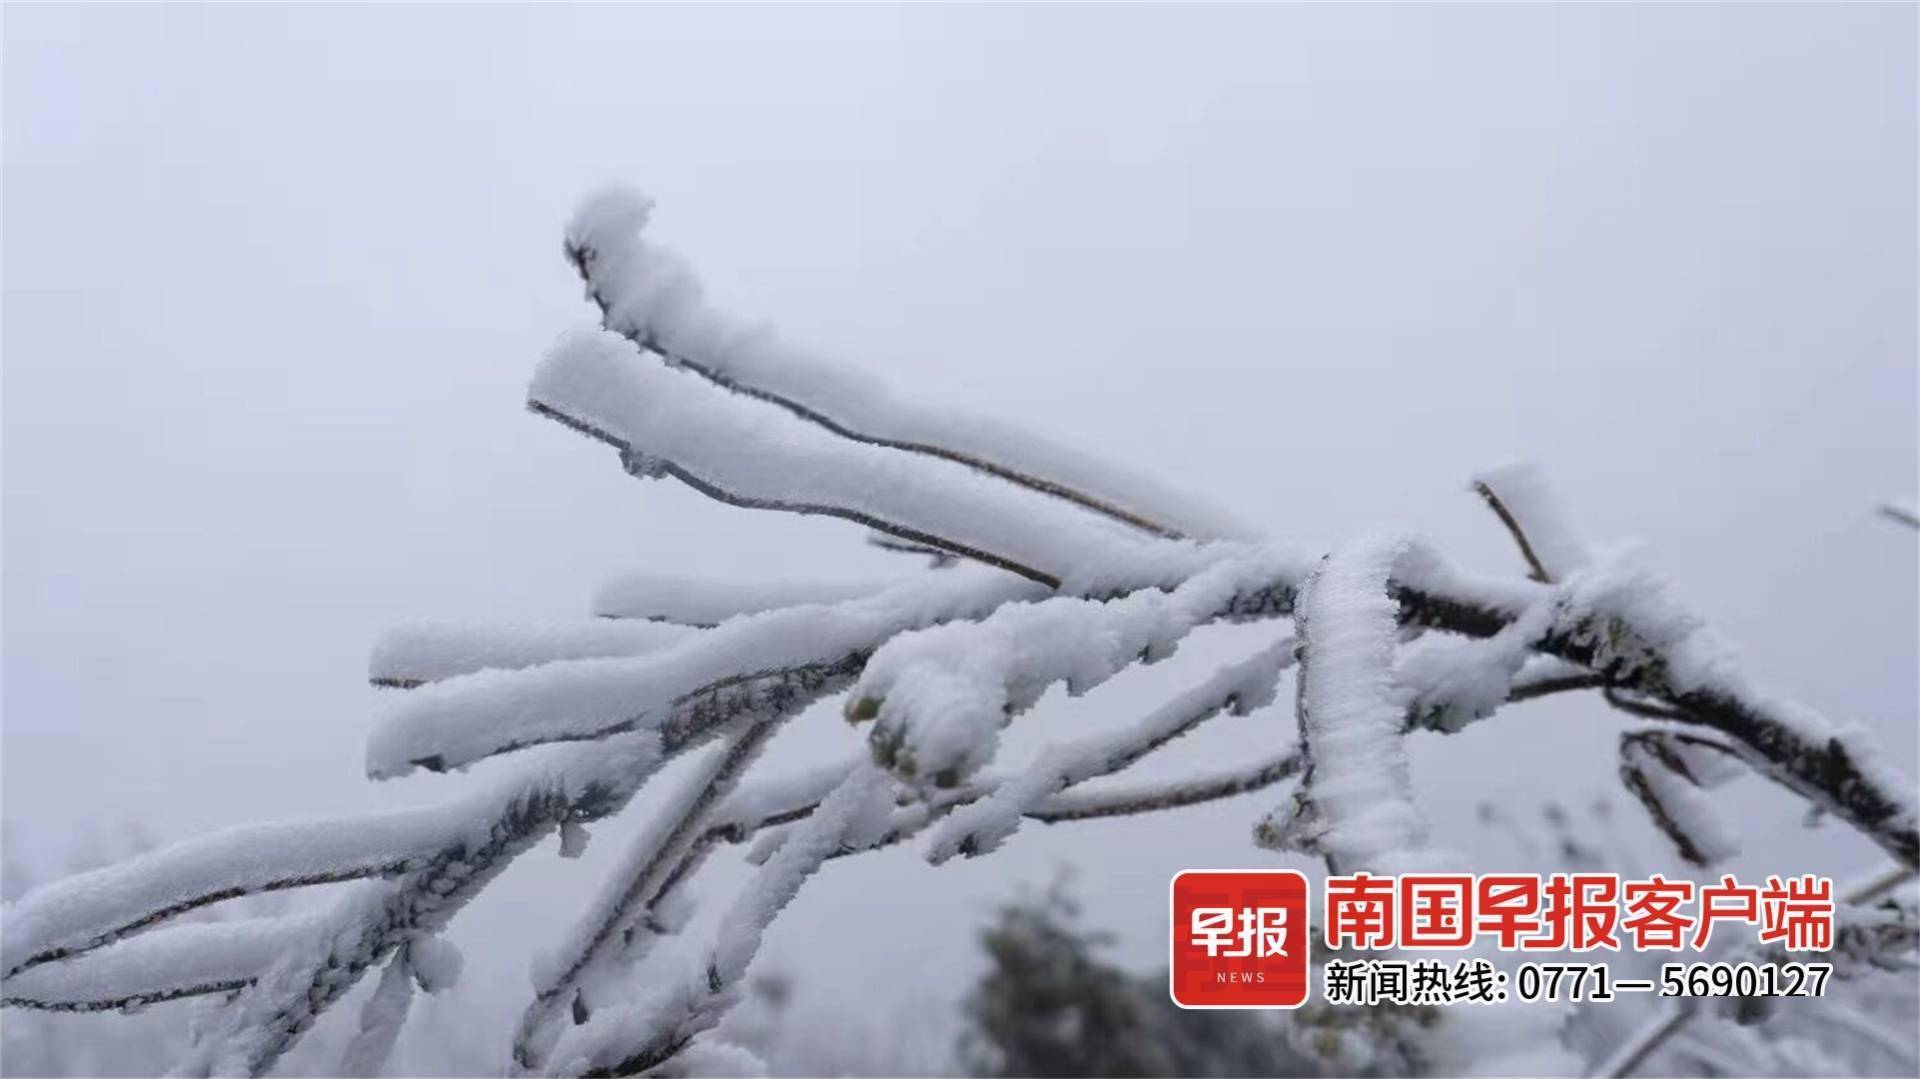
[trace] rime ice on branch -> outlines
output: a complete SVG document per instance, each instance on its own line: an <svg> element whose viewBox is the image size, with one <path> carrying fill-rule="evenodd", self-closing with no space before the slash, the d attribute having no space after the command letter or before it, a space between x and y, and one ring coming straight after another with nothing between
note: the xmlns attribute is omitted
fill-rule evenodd
<svg viewBox="0 0 1920 1079"><path fill-rule="evenodd" d="M657 351L662 358L745 394L773 403L849 440L957 462L1019 486L1049 494L1152 534L1208 539L1252 535L1243 524L1175 487L1125 472L1112 463L1067 449L989 418L911 404L861 372L781 342L765 329L741 322L704 303L701 287L687 261L642 236L652 212L652 200L631 188L614 187L585 199L566 229L566 251L587 284L588 295L602 308L604 327Z"/></svg>
<svg viewBox="0 0 1920 1079"><path fill-rule="evenodd" d="M1004 426L915 404L861 373L761 332L707 304L688 265L641 235L652 203L619 190L590 198L567 229L566 252L602 317L599 328L572 331L537 365L528 394L532 411L614 448L617 465L638 479L670 478L734 508L836 517L886 548L935 556L932 565L884 582L735 584L641 575L608 584L579 621L494 627L416 625L377 644L368 677L395 692L366 747L367 773L381 780L511 756L483 792L419 811L237 828L47 886L7 908L1 952L6 1006L85 1011L202 995L210 1017L180 1073L265 1072L368 971L382 969L341 1070L377 1073L405 1019L414 989L444 986L460 965L440 931L513 862L556 836L555 854L578 855L593 822L620 812L669 761L700 753L566 933L536 967L533 994L501 1058L517 1071L604 1075L754 1063L712 1038L773 919L825 863L929 835L928 860L991 854L1022 827L1173 810L1305 778L1257 832L1264 843L1316 849L1338 868L1394 869L1432 859L1401 738L1410 729L1450 734L1546 695L1581 691L1657 725L1623 741L1621 775L1671 837L1706 860L1729 844L1707 808L1728 768L1750 768L1861 831L1909 872L1920 859L1912 781L1885 763L1861 731L1752 687L1713 635L1648 574L1590 552L1531 469L1501 468L1474 483L1520 550L1525 574L1467 575L1412 539L1363 540L1318 561L1264 540L1190 494ZM1000 761L1000 731L1056 685L1083 695L1216 621L1252 622L1265 637L1251 654L1138 715L1115 693L1112 727L1015 763ZM656 939L682 930L714 853L757 837L747 860L757 867L692 967L672 970ZM846 717L872 726L829 766L766 777L761 757L783 725L843 692ZM1251 714L1230 762L1165 782L1107 781L1219 713ZM241 894L343 884L332 906L298 918L181 925L176 917ZM1429 1030L1424 1057L1463 1065L1478 1050L1521 1072L1552 1063L1535 1041L1495 1051L1472 1022ZM1882 914L1849 944L1877 956L1914 945L1909 920ZM1296 724L1264 713L1297 658Z"/></svg>

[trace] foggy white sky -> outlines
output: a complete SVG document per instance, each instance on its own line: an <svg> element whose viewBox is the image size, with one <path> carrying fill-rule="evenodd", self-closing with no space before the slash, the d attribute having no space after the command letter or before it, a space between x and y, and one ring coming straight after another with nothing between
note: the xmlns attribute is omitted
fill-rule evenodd
<svg viewBox="0 0 1920 1079"><path fill-rule="evenodd" d="M609 452L521 410L532 361L559 332L592 320L558 248L560 224L578 193L623 178L657 195L656 234L695 258L718 301L935 400L991 412L1194 486L1279 535L1319 548L1378 526L1415 529L1470 566L1513 569L1502 533L1462 486L1473 470L1519 456L1541 463L1593 538L1638 541L1773 687L1875 729L1896 764L1916 768L1916 541L1871 506L1916 491L1915 12L1911 6L1212 7L8 7L4 12L4 815L12 840L54 861L86 830L137 822L170 839L230 823L436 800L470 780L430 776L378 787L361 778L362 742L383 700L363 685L366 648L384 627L416 617L566 616L609 574L637 568L738 576L849 575L892 568L851 526L751 515L622 475ZM827 989L911 971L929 1000L959 992L986 904L1073 862L1093 920L1119 931L1128 962L1160 961L1167 876L1179 868L1265 863L1245 839L1260 798L1153 821L1034 830L991 859L933 870L905 851L833 865L770 938L770 956ZM1420 739L1414 766L1442 842L1496 865L1513 852L1473 828L1472 800L1612 795L1618 721L1595 701L1522 707L1455 740ZM454 924L474 969L465 1005L505 1015L521 1001L526 956L577 911L625 833L609 826L582 863L535 855ZM1738 869L1850 873L1873 864L1873 850L1834 826L1808 833L1787 800L1748 782L1734 796L1753 842ZM1220 631L1165 666L1030 718L1012 748L1129 717L1246 641ZM1292 728L1285 707L1205 734L1165 766L1219 764ZM771 763L842 753L860 737L825 711L796 725Z"/></svg>

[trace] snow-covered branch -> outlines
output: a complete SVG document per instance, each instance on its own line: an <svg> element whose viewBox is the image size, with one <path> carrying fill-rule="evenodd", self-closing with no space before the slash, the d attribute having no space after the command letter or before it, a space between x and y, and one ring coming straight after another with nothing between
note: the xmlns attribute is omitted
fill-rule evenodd
<svg viewBox="0 0 1920 1079"><path fill-rule="evenodd" d="M1920 833L1916 833L1912 801L1892 775L1845 746L1854 736L1836 730L1808 710L1763 697L1719 664L1693 664L1705 637L1663 604L1641 602L1637 611L1575 611L1576 618L1559 618L1537 645L1541 651L1603 673L1613 686L1669 701L1680 711L1750 747L1755 759L1824 804L1909 863L1920 860ZM1470 580L1427 560L1388 584L1404 622L1478 636L1495 636L1536 598L1523 589ZM1536 559L1552 557L1559 569L1580 565L1585 554L1547 502L1510 472L1482 480L1484 489L1504 488L1499 497ZM1162 576L1157 588L1192 572L1194 553L1174 547L1133 551L1104 545L1080 554L1104 567L1095 574L1109 583L1128 576ZM1588 599L1620 582L1616 572L1584 572ZM1020 562L1038 580L1060 580L1043 555L1032 565ZM1285 608L1297 578L1272 583L1277 608ZM1015 537L1038 553L1048 548L1045 540ZM601 367L621 362L600 347ZM649 370L628 357L624 370ZM599 386L603 377L589 374L584 382Z"/></svg>
<svg viewBox="0 0 1920 1079"><path fill-rule="evenodd" d="M60 1011L88 1011L129 1008L188 996L232 992L251 984L289 944L311 933L317 924L310 918L272 918L168 926L123 940L66 961L44 963L22 971L5 982L6 1005Z"/></svg>
<svg viewBox="0 0 1920 1079"><path fill-rule="evenodd" d="M398 950L389 960L379 982L363 1007L358 1030L342 1056L339 1072L341 1076L368 1079L379 1075L397 1040L411 1007L416 984L406 948Z"/></svg>
<svg viewBox="0 0 1920 1079"><path fill-rule="evenodd" d="M78 955L195 908L246 894L407 873L465 847L499 823L520 816L527 805L552 803L589 816L608 791L621 789L658 757L657 741L646 735L591 753L567 753L532 765L476 795L439 806L352 818L245 826L182 843L38 888L9 907L0 938L0 952L8 977L42 963Z"/></svg>
<svg viewBox="0 0 1920 1079"><path fill-rule="evenodd" d="M1304 585L1295 618L1300 641L1297 704L1301 745L1308 764L1293 799L1260 825L1257 834L1264 844L1312 851L1324 855L1332 871L1393 873L1425 867L1427 835L1424 816L1415 806L1402 736L1413 701L1408 689L1394 676L1394 652L1399 633L1398 610L1389 593L1389 578L1416 550L1405 537L1381 537L1358 541L1328 556Z"/></svg>
<svg viewBox="0 0 1920 1079"><path fill-rule="evenodd" d="M1474 476L1473 487L1506 528L1528 566L1532 579L1544 583L1562 580L1589 563L1590 556L1586 543L1580 539L1540 472L1532 466L1518 462Z"/></svg>
<svg viewBox="0 0 1920 1079"><path fill-rule="evenodd" d="M1049 823L1158 811L1253 792L1296 773L1299 759L1293 752L1249 768L1184 780L1081 793L1068 790L1086 780L1120 772L1224 708L1251 710L1271 699L1273 681L1291 658L1289 643L1230 665L1120 734L1088 740L1070 755L1070 776L1049 789L1032 782L1032 772L1004 781L987 781L963 791L946 792L927 806L889 812L885 827L872 831L864 843L830 852L829 858L902 842L953 811L981 807L1010 791L1015 795L969 827L998 827L1008 803L1021 815ZM782 781L761 781L712 803L703 816L691 803L719 786L707 771L693 777L673 804L690 807L665 814L637 843L628 866L612 879L623 886L616 897L601 899L567 948L571 964L558 957L548 961L535 1004L528 1009L515 1044L516 1066L531 1070L545 1064L557 1013L599 950L613 946L617 926L628 925L626 951L617 958L628 967L646 953L633 945L655 932L647 917L719 841L738 842L761 830L811 819L824 799L868 765L857 760L810 770ZM599 1009L574 1005L575 1023L589 1019ZM690 821L704 820L707 831L692 838ZM731 752L715 761L731 763L740 758ZM650 886L652 895L643 903L636 901ZM667 852L677 853L678 860L669 866ZM725 1001L706 1005L725 1011ZM785 849L787 836L774 851Z"/></svg>
<svg viewBox="0 0 1920 1079"><path fill-rule="evenodd" d="M737 997L738 987L770 923L826 859L844 848L858 849L882 837L890 821L893 804L892 782L881 772L857 768L791 834L724 914L702 964L683 981L671 982L636 1005L606 1010L564 1033L554 1055L563 1075L634 1075L657 1067L682 1049L697 1035L715 1026Z"/></svg>
<svg viewBox="0 0 1920 1079"><path fill-rule="evenodd" d="M1715 812L1705 792L1744 772L1733 749L1717 739L1660 730L1643 730L1623 734L1620 744L1620 775L1625 786L1644 805L1657 828L1673 842L1680 856L1689 863L1704 867L1723 862L1740 852L1739 839L1725 821Z"/></svg>
<svg viewBox="0 0 1920 1079"><path fill-rule="evenodd" d="M662 891L678 859L695 849L709 813L724 800L779 726L778 717L755 721L713 751L637 839L599 897L556 953L546 956L535 976L535 997L523 1014L512 1045L516 1067L538 1069L552 1040L554 1016L570 1003L576 1016L591 1012L579 997L581 978L591 964L611 962L615 943ZM639 955L623 956L629 966Z"/></svg>
<svg viewBox="0 0 1920 1079"><path fill-rule="evenodd" d="M682 370L647 360L630 341L603 331L570 335L555 346L537 370L529 394L529 407L618 448L629 471L642 476L670 475L714 499L741 507L837 517L922 545L934 547L1058 588L1072 576L1076 592L1097 587L1098 569L1147 549L1138 534L1021 487L1012 487L950 462L904 454L838 437L765 404L729 392ZM1192 545L1159 541L1175 551Z"/></svg>
<svg viewBox="0 0 1920 1079"><path fill-rule="evenodd" d="M377 777L397 776L418 767L440 770L462 767L488 756L552 742L597 740L638 729L658 732L670 749L706 738L717 724L852 680L873 650L895 634L925 625L986 614L1004 602L1036 595L1033 586L980 567L962 567L834 605L790 608L737 618L720 627L692 634L679 644L632 657L560 661L518 671L485 671L423 687L408 694L375 731L368 746L368 773Z"/></svg>
<svg viewBox="0 0 1920 1079"><path fill-rule="evenodd" d="M600 818L621 809L660 762L657 739L640 734L592 747L569 748L543 755L516 782L521 793L494 816L470 821L463 834L416 868L393 880L364 883L338 902L304 941L281 951L273 964L220 1015L218 1021L179 1069L186 1074L263 1073L367 970L400 948L432 936L516 858L565 823Z"/></svg>
<svg viewBox="0 0 1920 1079"><path fill-rule="evenodd" d="M566 252L602 313L605 327L724 387L775 405L848 441L952 462L1160 536L1208 539L1248 535L1244 527L1181 490L1120 470L1111 463L1061 447L986 417L918 406L898 398L880 383L846 367L781 342L763 329L744 325L704 303L698 280L686 260L642 237L653 207L650 198L630 188L609 188L585 200L567 228Z"/></svg>
<svg viewBox="0 0 1920 1079"><path fill-rule="evenodd" d="M1551 624L1554 609L1550 597L1544 597L1489 638L1477 639L1445 635L1426 635L1402 649L1396 659L1394 680L1408 690L1408 726L1454 734L1512 701L1595 684L1590 676L1564 672L1559 664L1544 663L1534 651ZM1550 670L1527 683L1515 683L1530 663Z"/></svg>
<svg viewBox="0 0 1920 1079"><path fill-rule="evenodd" d="M642 655L686 640L695 630L688 625L599 619L508 627L424 623L392 630L375 645L369 663L369 681L379 687L410 688L488 669L519 670L563 660Z"/></svg>
<svg viewBox="0 0 1920 1079"><path fill-rule="evenodd" d="M832 605L882 592L885 582L817 582L693 580L634 572L605 582L592 598L592 614L604 619L634 619L696 627L712 627L737 616L757 614L789 607Z"/></svg>
<svg viewBox="0 0 1920 1079"><path fill-rule="evenodd" d="M854 720L878 719L870 738L876 760L910 783L952 787L991 759L1007 719L1031 707L1050 685L1064 681L1070 694L1087 692L1136 662L1152 662L1169 655L1195 626L1241 608L1248 596L1266 594L1269 584L1292 575L1295 564L1287 556L1257 552L1249 556L1224 558L1167 592L1147 588L1109 601L1058 598L1038 603L1011 604L978 623L952 623L896 637L872 657L853 692L847 715Z"/></svg>
<svg viewBox="0 0 1920 1079"><path fill-rule="evenodd" d="M1302 754L1291 750L1250 765L1175 779L1104 785L1085 790L1077 784L1031 804L1023 814L1026 819L1048 824L1145 814L1221 800L1259 791L1300 773ZM894 827L864 850L905 843L957 809L972 806L996 792L1004 781L988 778L937 795L924 804L914 804L896 813ZM716 829L707 834L712 841L740 841L765 829L778 828L812 814L818 799L748 822Z"/></svg>
<svg viewBox="0 0 1920 1079"><path fill-rule="evenodd" d="M1765 692L1749 683L1723 641L1697 617L1676 603L1657 579L1632 567L1601 565L1571 577L1556 627L1542 640L1542 649L1608 676L1610 686L1650 697L1674 710L1671 717L1714 729L1751 766L1846 821L1910 867L1920 865L1920 842L1912 782L1887 765L1868 732L1857 724L1835 724L1809 708Z"/></svg>
<svg viewBox="0 0 1920 1079"><path fill-rule="evenodd" d="M1256 792L1298 774L1302 765L1302 755L1296 751L1289 751L1249 766L1167 781L1102 786L1095 790L1068 789L1037 802L1024 813L1027 818L1047 824L1149 813L1195 805Z"/></svg>
<svg viewBox="0 0 1920 1079"><path fill-rule="evenodd" d="M1048 748L1026 770L998 784L990 795L953 813L932 837L927 858L936 865L958 854L975 856L992 852L1017 829L1021 820L1063 791L1089 778L1116 773L1163 745L1184 734L1222 709L1243 715L1272 703L1277 678L1293 661L1293 642L1289 637L1237 663L1231 664L1157 709L1131 727Z"/></svg>

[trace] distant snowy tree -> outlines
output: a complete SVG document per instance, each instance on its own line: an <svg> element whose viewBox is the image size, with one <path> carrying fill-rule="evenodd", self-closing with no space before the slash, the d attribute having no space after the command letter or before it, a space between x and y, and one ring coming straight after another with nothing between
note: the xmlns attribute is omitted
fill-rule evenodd
<svg viewBox="0 0 1920 1079"><path fill-rule="evenodd" d="M1168 996L1166 970L1142 977L1117 966L1098 955L1108 938L1079 924L1079 907L1060 881L1049 892L1003 905L981 939L991 965L964 1005L969 1024L962 1038L963 1061L971 1075L1019 1077L1228 1076L1308 1076L1323 1073L1319 1061L1291 1049L1281 1027L1286 1017L1264 1012L1180 1009Z"/></svg>
<svg viewBox="0 0 1920 1079"><path fill-rule="evenodd" d="M1668 833L1708 859L1731 839L1710 817L1713 778L1728 766L1756 771L1880 845L1902 879L1920 862L1913 780L1885 762L1860 725L1835 722L1751 684L1708 628L1648 572L1583 545L1527 469L1491 472L1476 487L1516 540L1529 572L1506 579L1463 573L1415 537L1367 536L1322 556L1261 539L1191 496L990 421L924 406L709 306L685 261L643 237L651 203L618 189L588 199L567 229L565 250L601 314L601 327L567 336L537 366L528 399L532 410L610 446L635 478L671 478L730 506L841 518L933 563L903 583L863 588L628 580L607 589L595 606L610 618L534 628L411 627L375 648L372 681L407 691L367 744L367 773L382 780L513 756L487 791L432 808L337 820L240 827L41 887L7 908L0 957L6 1007L86 1011L204 995L216 1001L177 1068L184 1074L267 1071L371 969L384 967L338 1070L374 1073L417 994L443 989L460 967L439 931L516 859L555 834L562 855L579 853L590 824L620 812L668 761L697 754L690 777L663 802L579 922L535 970L535 994L501 1053L516 1071L595 1075L750 1071L760 1064L710 1033L738 1000L765 929L825 861L926 835L931 860L987 855L1027 823L1156 812L1297 781L1255 831L1262 845L1312 853L1338 871L1391 871L1440 861L1410 787L1404 732L1457 732L1508 705L1555 693L1591 691L1649 723L1625 748L1629 782ZM1125 668L1169 656L1196 627L1227 620L1269 627L1263 646L1135 720L995 772L1000 733L1056 685L1087 694ZM1358 1033L1434 1070L1568 1071L1580 1067L1552 1016L1460 1009L1386 1020ZM1217 773L1146 785L1099 784L1219 713L1262 708L1293 666L1297 720ZM688 885L717 845L755 835L756 870L688 969L661 969L652 944L685 925ZM757 767L768 740L797 713L840 693L850 722L869 725L866 750L834 766L765 778ZM179 915L238 895L327 884L339 894L325 910L215 924L176 921ZM1913 942L1875 905L1844 912L1864 963L1912 953Z"/></svg>

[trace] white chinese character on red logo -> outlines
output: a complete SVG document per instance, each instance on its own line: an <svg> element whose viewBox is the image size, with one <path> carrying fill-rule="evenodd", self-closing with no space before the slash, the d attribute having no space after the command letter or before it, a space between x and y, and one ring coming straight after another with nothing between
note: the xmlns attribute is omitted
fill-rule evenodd
<svg viewBox="0 0 1920 1079"><path fill-rule="evenodd" d="M1203 947L1210 957L1232 958L1286 956L1286 908L1208 908L1202 907L1192 910L1191 940L1195 946Z"/></svg>

